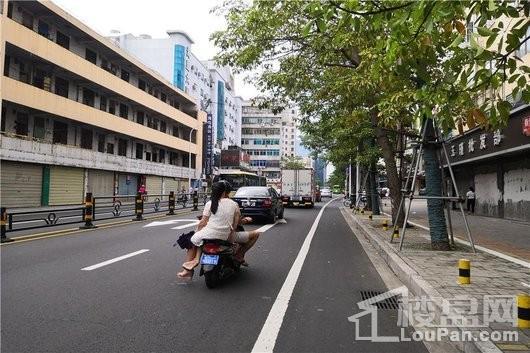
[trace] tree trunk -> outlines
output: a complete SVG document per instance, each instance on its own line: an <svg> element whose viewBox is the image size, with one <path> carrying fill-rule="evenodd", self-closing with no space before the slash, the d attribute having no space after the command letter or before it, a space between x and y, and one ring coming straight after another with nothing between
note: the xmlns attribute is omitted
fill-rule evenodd
<svg viewBox="0 0 530 353"><path fill-rule="evenodd" d="M398 214L402 193L401 192L402 185L397 169L395 158L395 151L385 131L380 128L378 124L378 112L373 103L370 115L371 122L375 130L377 144L381 148L387 174L388 186L390 190L390 194L392 211L392 224L402 224L404 217L404 207L402 208L400 213Z"/></svg>
<svg viewBox="0 0 530 353"><path fill-rule="evenodd" d="M450 250L448 235L445 217L443 200L439 199L427 199L427 204L431 241L431 245L434 250ZM442 196L442 184L441 171L437 155L437 145L428 143L424 147L424 157L426 184L426 195L431 196ZM426 124L426 141L434 141L435 137L434 134L433 119L427 119L423 122Z"/></svg>

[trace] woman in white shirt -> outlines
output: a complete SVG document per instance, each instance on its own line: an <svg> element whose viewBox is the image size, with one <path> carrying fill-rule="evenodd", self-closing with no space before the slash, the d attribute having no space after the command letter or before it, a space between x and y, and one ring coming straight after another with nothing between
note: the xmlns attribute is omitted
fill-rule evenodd
<svg viewBox="0 0 530 353"><path fill-rule="evenodd" d="M187 257L188 261L183 264L183 270L176 275L181 278L191 278L193 275L193 270L199 263L201 253L200 250L204 239L218 239L243 244L242 249L243 253L239 252L237 255L243 261L244 254L255 242L260 234L256 232L236 232L237 227L240 222L240 213L238 204L229 198L229 194L231 190L230 185L226 182L221 181L212 185L212 194L211 199L205 206L202 217L198 225L197 230L191 238L194 247L188 250Z"/></svg>

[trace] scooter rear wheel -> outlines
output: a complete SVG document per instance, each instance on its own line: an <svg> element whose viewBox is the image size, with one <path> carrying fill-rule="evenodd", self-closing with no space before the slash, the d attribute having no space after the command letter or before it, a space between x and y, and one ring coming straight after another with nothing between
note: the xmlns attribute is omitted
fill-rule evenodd
<svg viewBox="0 0 530 353"><path fill-rule="evenodd" d="M220 281L219 275L218 271L214 270L212 271L211 271L204 273L205 281L207 288L212 289L219 285Z"/></svg>

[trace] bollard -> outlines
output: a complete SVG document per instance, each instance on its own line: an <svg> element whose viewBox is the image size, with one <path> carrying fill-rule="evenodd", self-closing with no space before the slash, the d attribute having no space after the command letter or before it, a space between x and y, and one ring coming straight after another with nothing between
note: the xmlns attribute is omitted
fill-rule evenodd
<svg viewBox="0 0 530 353"><path fill-rule="evenodd" d="M6 236L7 231L6 227L7 221L7 211L5 207L1 207L0 223L1 239L1 243L10 242L14 241Z"/></svg>
<svg viewBox="0 0 530 353"><path fill-rule="evenodd" d="M364 208L362 208L360 212L362 214L364 214Z"/></svg>
<svg viewBox="0 0 530 353"><path fill-rule="evenodd" d="M194 191L193 196L193 211L198 211L198 196L197 191Z"/></svg>
<svg viewBox="0 0 530 353"><path fill-rule="evenodd" d="M517 297L517 327L521 329L530 329L530 295L526 294L518 294Z"/></svg>
<svg viewBox="0 0 530 353"><path fill-rule="evenodd" d="M393 238L399 238L400 236L399 229L394 229L393 234Z"/></svg>
<svg viewBox="0 0 530 353"><path fill-rule="evenodd" d="M383 220L382 224L384 232L385 231L389 230L388 229L388 222L385 218L385 220Z"/></svg>
<svg viewBox="0 0 530 353"><path fill-rule="evenodd" d="M171 191L169 195L169 203L168 201L169 212L166 214L169 215L174 215L175 205L175 195L173 191Z"/></svg>
<svg viewBox="0 0 530 353"><path fill-rule="evenodd" d="M371 214L368 216L369 220L373 220L373 215Z"/></svg>
<svg viewBox="0 0 530 353"><path fill-rule="evenodd" d="M143 211L144 207L143 196L141 193L137 193L137 195L135 201L135 213L136 217L132 220L139 221L143 220Z"/></svg>
<svg viewBox="0 0 530 353"><path fill-rule="evenodd" d="M79 228L81 229L87 229L96 228L96 227L93 223L94 199L92 195L92 193L86 193L85 199L85 203L83 213L83 220L85 223L84 225Z"/></svg>
<svg viewBox="0 0 530 353"><path fill-rule="evenodd" d="M460 259L458 262L458 267L459 271L458 282L460 284L470 284L470 260L464 259Z"/></svg>

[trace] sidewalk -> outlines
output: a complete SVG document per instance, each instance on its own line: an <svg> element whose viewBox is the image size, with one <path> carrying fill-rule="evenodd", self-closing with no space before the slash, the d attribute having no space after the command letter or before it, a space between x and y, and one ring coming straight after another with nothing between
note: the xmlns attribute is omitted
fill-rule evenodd
<svg viewBox="0 0 530 353"><path fill-rule="evenodd" d="M523 293L530 294L530 268L483 252L473 254L469 248L459 245L455 251L434 251L430 249L430 239L427 231L416 227L407 230L407 234L402 251L398 251L399 241L389 242L392 228L384 231L381 225L383 219L389 219L384 216L375 216L371 222L367 215L353 215L350 209L343 209L343 214L354 230L368 239L373 246L379 251L381 256L401 281L415 296L425 296L434 300L438 318L442 312L442 301L453 300L458 296L468 296L481 302L485 295L500 295L513 296ZM518 332L518 342L452 342L460 352L530 352L530 329L516 329L511 324L494 322L482 331L502 330ZM457 285L458 271L457 264L459 259L468 258L471 262L471 285ZM477 312L482 313L482 308Z"/></svg>
<svg viewBox="0 0 530 353"><path fill-rule="evenodd" d="M475 244L503 253L520 258L526 261L530 261L530 223L521 221L482 216L470 215L466 214L472 237L473 237ZM426 200L419 200L413 200L411 207L409 221L419 224L429 228L428 220ZM451 211L451 218L455 237L468 241L462 215L460 211ZM391 214L390 204L390 200L384 198L383 203L383 209L385 213Z"/></svg>

